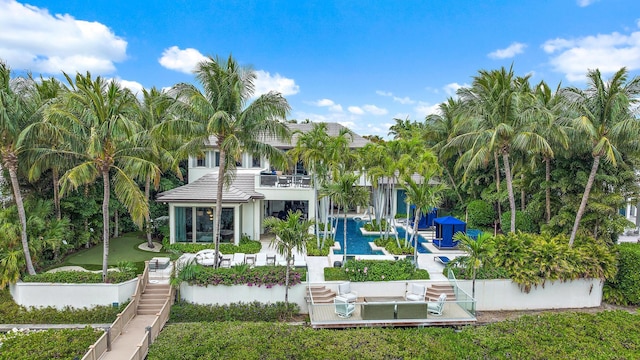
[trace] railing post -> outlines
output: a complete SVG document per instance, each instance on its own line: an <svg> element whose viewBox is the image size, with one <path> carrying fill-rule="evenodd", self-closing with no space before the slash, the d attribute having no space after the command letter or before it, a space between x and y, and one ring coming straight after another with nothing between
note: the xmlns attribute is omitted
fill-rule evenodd
<svg viewBox="0 0 640 360"><path fill-rule="evenodd" d="M106 332L107 334L107 351L111 351L111 328L108 328Z"/></svg>
<svg viewBox="0 0 640 360"><path fill-rule="evenodd" d="M152 327L150 326L146 326L145 329L147 332L148 342L149 346L151 345L152 341L152 337L151 333Z"/></svg>

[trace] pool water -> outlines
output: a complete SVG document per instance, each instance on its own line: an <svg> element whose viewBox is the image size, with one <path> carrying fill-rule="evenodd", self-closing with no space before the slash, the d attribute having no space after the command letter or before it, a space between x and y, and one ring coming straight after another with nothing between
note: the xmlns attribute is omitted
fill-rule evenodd
<svg viewBox="0 0 640 360"><path fill-rule="evenodd" d="M360 229L368 221L362 220L356 220L349 218L347 221L347 255L385 255L381 250L372 250L369 244L379 237L379 235L362 235ZM340 218L337 222L336 229L335 241L339 242L341 248L338 250L334 250L334 254L343 254L344 226L344 220ZM399 241L403 242L405 237L405 230L401 227L397 227ZM429 251L423 247L419 245L418 250L419 253L429 253ZM420 235L417 240L421 243L427 241Z"/></svg>

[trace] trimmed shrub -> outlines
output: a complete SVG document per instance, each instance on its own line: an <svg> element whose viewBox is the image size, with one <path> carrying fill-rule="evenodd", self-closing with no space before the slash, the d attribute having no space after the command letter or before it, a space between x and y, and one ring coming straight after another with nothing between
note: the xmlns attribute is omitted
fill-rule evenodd
<svg viewBox="0 0 640 360"><path fill-rule="evenodd" d="M97 273L82 271L57 271L59 272L42 273L34 275L27 275L21 280L25 282L62 283L102 283L102 273ZM130 268L123 272L117 271L108 271L106 282L109 283L121 283L133 279L135 276L135 268Z"/></svg>
<svg viewBox="0 0 640 360"><path fill-rule="evenodd" d="M67 359L80 359L88 350L89 346L93 344L103 334L102 330L94 329L90 327L82 329L67 329L38 331L18 332L11 332L0 336L1 351L0 356L1 359L28 359L32 360Z"/></svg>
<svg viewBox="0 0 640 360"><path fill-rule="evenodd" d="M622 305L640 305L640 244L634 243L622 243L617 245L618 255L618 272L615 278L605 286L604 297L605 301Z"/></svg>
<svg viewBox="0 0 640 360"><path fill-rule="evenodd" d="M376 231L380 231L386 229L387 225L387 223L386 219L381 219L379 222L377 219L373 219L370 223L364 223L363 228L367 231L371 232Z"/></svg>
<svg viewBox="0 0 640 360"><path fill-rule="evenodd" d="M270 303L266 304L255 301L250 303L235 303L227 305L202 305L183 302L172 305L169 322L204 322L227 321L259 321L272 322L290 319L300 311L299 306L295 303L289 303L288 306L283 302Z"/></svg>
<svg viewBox="0 0 640 360"><path fill-rule="evenodd" d="M516 230L521 231L527 233L536 233L539 231L538 226L528 214L524 212L517 210L516 213ZM507 211L502 214L502 219L501 228L504 233L508 233L510 231L511 219L511 211Z"/></svg>
<svg viewBox="0 0 640 360"><path fill-rule="evenodd" d="M330 249L334 244L333 238L329 237L324 243L324 247L320 249L317 248L317 244L315 239L308 241L306 245L307 255L310 256L326 256L330 253Z"/></svg>
<svg viewBox="0 0 640 360"><path fill-rule="evenodd" d="M259 241L251 240L244 236L243 236L238 245L227 243L223 243L219 244L220 253L227 254L241 253L250 254L256 254L262 249L262 245ZM176 251L184 253L196 253L199 251L207 249L215 249L215 243L177 243L171 244L167 243L163 243L163 247L168 251Z"/></svg>
<svg viewBox="0 0 640 360"><path fill-rule="evenodd" d="M198 265L192 265L187 272L184 268L179 275L179 280L187 282L190 285L204 286L213 285L235 285L264 286L268 288L278 285L284 286L286 274L286 267L282 266L260 266L252 268L248 266L235 266L231 268L221 268L215 269L211 267L206 267ZM300 268L290 269L289 280L289 285L291 286L299 284L306 279L306 269Z"/></svg>
<svg viewBox="0 0 640 360"><path fill-rule="evenodd" d="M370 260L359 260L347 260L342 268L325 268L325 281L347 280L356 282L373 281L415 280L424 279L429 279L428 271L421 269L416 269L413 263L409 260L388 261Z"/></svg>
<svg viewBox="0 0 640 360"><path fill-rule="evenodd" d="M467 206L467 218L469 227L492 227L497 215L494 208L490 203L483 200L475 200L470 202Z"/></svg>

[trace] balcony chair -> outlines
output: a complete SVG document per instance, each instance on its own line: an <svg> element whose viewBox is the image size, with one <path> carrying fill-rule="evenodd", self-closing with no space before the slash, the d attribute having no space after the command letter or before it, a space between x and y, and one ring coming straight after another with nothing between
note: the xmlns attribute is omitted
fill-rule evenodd
<svg viewBox="0 0 640 360"><path fill-rule="evenodd" d="M357 298L357 293L351 290L350 286L350 282L346 282L338 285L338 296L347 299L348 302L356 302Z"/></svg>
<svg viewBox="0 0 640 360"><path fill-rule="evenodd" d="M447 297L446 293L442 293L436 302L429 302L427 303L427 307L428 313L433 315L436 316L442 316L444 305Z"/></svg>
<svg viewBox="0 0 640 360"><path fill-rule="evenodd" d="M334 297L335 312L338 316L342 318L346 318L350 317L355 310L355 304L350 302L345 298L340 296Z"/></svg>
<svg viewBox="0 0 640 360"><path fill-rule="evenodd" d="M405 297L407 301L423 301L425 300L426 292L426 286L412 283Z"/></svg>

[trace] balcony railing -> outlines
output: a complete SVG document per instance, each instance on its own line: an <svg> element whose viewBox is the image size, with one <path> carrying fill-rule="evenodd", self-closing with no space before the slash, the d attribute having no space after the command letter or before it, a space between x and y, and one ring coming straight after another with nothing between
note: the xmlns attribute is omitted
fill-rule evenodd
<svg viewBox="0 0 640 360"><path fill-rule="evenodd" d="M283 175L261 174L257 175L256 184L258 184L258 187L281 188L312 188L312 180L311 176L305 175Z"/></svg>

